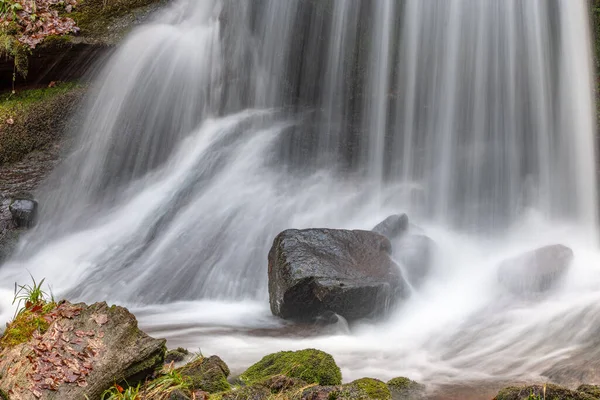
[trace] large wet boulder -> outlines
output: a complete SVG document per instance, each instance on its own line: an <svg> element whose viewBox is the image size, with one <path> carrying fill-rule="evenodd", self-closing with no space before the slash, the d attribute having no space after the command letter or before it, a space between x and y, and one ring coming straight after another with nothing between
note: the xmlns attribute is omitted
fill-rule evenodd
<svg viewBox="0 0 600 400"><path fill-rule="evenodd" d="M299 351L284 351L268 355L264 357L258 362L246 370L239 378L240 381L249 386L258 383L263 382L273 377L282 376L301 380L309 384L330 385L340 385L342 377L340 369L336 364L332 356L322 351L314 349L306 349Z"/></svg>
<svg viewBox="0 0 600 400"><path fill-rule="evenodd" d="M286 230L276 237L268 256L269 264L268 270L270 303L272 313L285 319L310 320L328 312L333 312L351 320L382 315L401 297L406 294L406 286L399 267L390 257L391 243L386 237L370 231L322 229L307 229L305 230Z"/></svg>
<svg viewBox="0 0 600 400"><path fill-rule="evenodd" d="M540 248L502 262L498 270L498 278L501 284L512 293L519 295L539 294L547 291L553 287L567 271L574 257L574 253L570 248L560 244L556 244Z"/></svg>
<svg viewBox="0 0 600 400"><path fill-rule="evenodd" d="M400 236L409 230L409 220L407 214L398 214L396 215L392 215L388 217L383 221L376 225L372 230L372 231L387 237L391 240Z"/></svg>
<svg viewBox="0 0 600 400"><path fill-rule="evenodd" d="M135 317L124 308L115 306L109 307L104 303L89 305L64 303L57 305L53 303L35 305L23 311L7 328L0 340L0 392L8 393L11 398L23 400L48 399L99 399L103 392L118 382L126 381L133 384L142 380L162 365L165 349L165 340L153 339L138 329Z"/></svg>

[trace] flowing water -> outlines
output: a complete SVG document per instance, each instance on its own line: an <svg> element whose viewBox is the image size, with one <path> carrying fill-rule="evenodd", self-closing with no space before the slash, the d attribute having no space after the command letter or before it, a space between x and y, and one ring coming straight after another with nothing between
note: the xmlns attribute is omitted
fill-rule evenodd
<svg viewBox="0 0 600 400"><path fill-rule="evenodd" d="M87 104L87 117L75 150L40 191L41 223L22 240L16 256L0 268L1 320L11 318L12 284L32 276L47 278L57 295L84 301L104 300L129 306L149 333L169 338L169 346L182 345L221 355L236 372L274 350L316 347L333 353L347 380L368 375L384 379L403 374L427 382L538 376L546 369L593 344L600 325L600 256L596 233L597 208L595 175L591 48L585 0L355 0L177 0L147 25L134 30L97 76ZM266 257L275 234L286 228L326 227L368 229L390 214L404 211L439 245L440 253L429 280L386 322L356 326L309 337L279 333L289 328L269 314ZM496 281L497 266L504 258L547 244L568 244L576 252L572 267L549 297L520 301L505 294Z"/></svg>

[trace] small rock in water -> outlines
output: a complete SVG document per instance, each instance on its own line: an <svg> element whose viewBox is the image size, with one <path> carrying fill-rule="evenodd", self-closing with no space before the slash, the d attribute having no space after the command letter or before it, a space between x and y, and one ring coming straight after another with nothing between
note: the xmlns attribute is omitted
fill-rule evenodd
<svg viewBox="0 0 600 400"><path fill-rule="evenodd" d="M372 231L380 234L387 237L388 239L392 239L396 238L409 230L409 220L407 214L396 214L388 217L383 221L376 225L372 230Z"/></svg>
<svg viewBox="0 0 600 400"><path fill-rule="evenodd" d="M428 276L433 266L437 249L437 245L432 239L425 235L417 234L408 234L393 242L393 254L396 260L400 261L404 267L405 276L408 282L415 287L419 287Z"/></svg>
<svg viewBox="0 0 600 400"><path fill-rule="evenodd" d="M28 228L33 226L35 222L37 215L37 211L38 205L37 201L29 199L16 199L12 201L9 207L12 217L13 221L17 227L26 227Z"/></svg>
<svg viewBox="0 0 600 400"><path fill-rule="evenodd" d="M179 347L179 348L168 351L166 354L164 361L165 364L169 364L172 362L176 363L184 361L187 356L189 355L189 351L186 349Z"/></svg>
<svg viewBox="0 0 600 400"><path fill-rule="evenodd" d="M305 230L286 230L277 236L269 253L269 266L268 270L270 303L273 314L288 319L312 321L327 312L337 313L349 321L383 315L400 298L408 293L400 268L390 257L391 245L388 239L374 232L325 229L309 229Z"/></svg>
<svg viewBox="0 0 600 400"><path fill-rule="evenodd" d="M515 294L522 295L541 293L551 289L566 272L572 261L574 256L573 250L561 244L557 244L540 248L535 250L505 261L499 266L498 275L498 279L503 286Z"/></svg>

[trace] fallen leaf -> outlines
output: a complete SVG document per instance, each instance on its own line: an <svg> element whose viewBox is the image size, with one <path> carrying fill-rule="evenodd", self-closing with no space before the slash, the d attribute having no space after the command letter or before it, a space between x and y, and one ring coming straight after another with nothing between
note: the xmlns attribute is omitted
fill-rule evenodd
<svg viewBox="0 0 600 400"><path fill-rule="evenodd" d="M108 319L108 316L105 314L99 314L101 315L93 314L91 318L99 325L101 326L107 323Z"/></svg>

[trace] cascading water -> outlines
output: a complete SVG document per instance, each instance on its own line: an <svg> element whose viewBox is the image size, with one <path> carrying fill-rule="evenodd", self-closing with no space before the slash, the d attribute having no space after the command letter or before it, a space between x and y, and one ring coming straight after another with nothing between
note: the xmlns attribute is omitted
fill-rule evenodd
<svg viewBox="0 0 600 400"><path fill-rule="evenodd" d="M40 192L41 223L23 239L16 257L0 268L0 281L5 289L2 319L9 319L12 282L26 280L28 271L51 282L56 293L76 300L106 300L132 306L145 329L172 342L220 354L234 369L242 368L271 350L312 346L334 353L347 379L369 375L385 379L402 374L426 381L536 375L594 342L600 323L600 255L596 241L596 198L591 64L586 2L582 0L406 0L402 1L298 0L178 0L151 23L134 31L98 76L87 106L87 118L75 149ZM281 325L268 314L266 256L274 236L285 228L329 227L369 229L387 215L404 211L436 241L442 254L429 281L387 323L353 328L352 332L308 339L247 336L246 329ZM552 242L570 245L577 255L570 272L551 296L529 304L505 298L495 280L497 264L506 257Z"/></svg>

